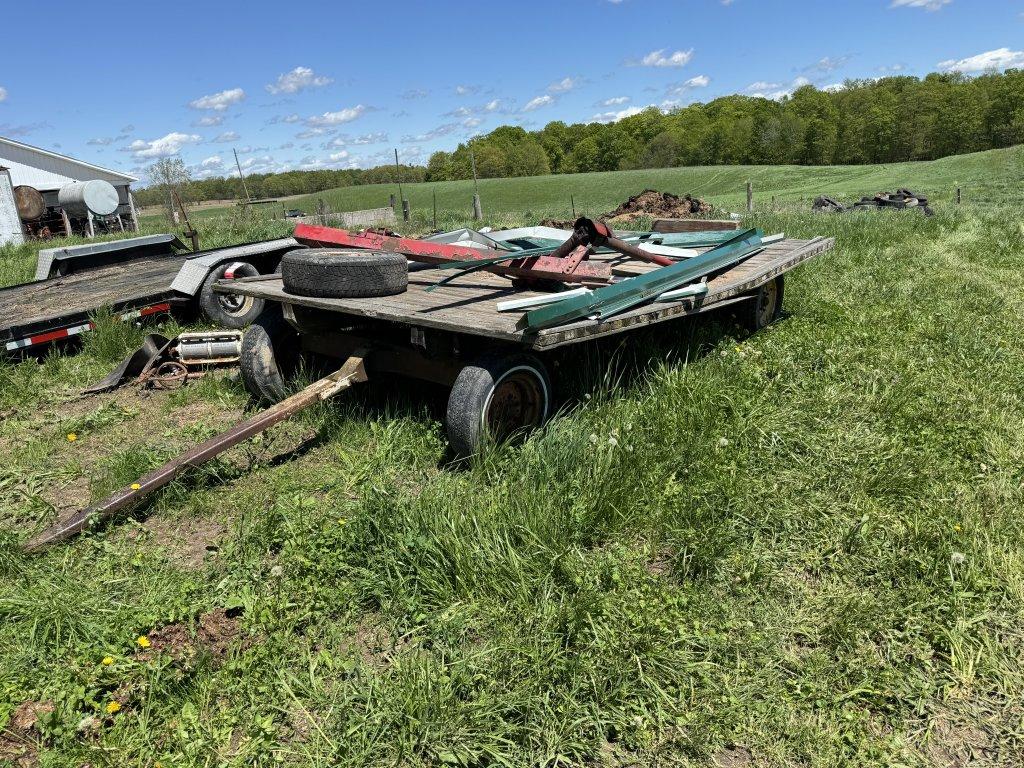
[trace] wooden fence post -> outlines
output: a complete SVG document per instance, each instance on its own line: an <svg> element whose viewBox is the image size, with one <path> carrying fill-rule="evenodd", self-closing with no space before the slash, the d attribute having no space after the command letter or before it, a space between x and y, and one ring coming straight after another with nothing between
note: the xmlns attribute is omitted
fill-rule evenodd
<svg viewBox="0 0 1024 768"><path fill-rule="evenodd" d="M752 182L748 181L746 184L746 201L747 199L746 208L748 213L753 212L753 189Z"/></svg>

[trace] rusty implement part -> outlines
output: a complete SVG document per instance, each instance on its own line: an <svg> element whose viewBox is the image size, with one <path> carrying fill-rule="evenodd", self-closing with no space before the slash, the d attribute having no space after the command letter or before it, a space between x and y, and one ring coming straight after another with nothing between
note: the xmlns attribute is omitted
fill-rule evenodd
<svg viewBox="0 0 1024 768"><path fill-rule="evenodd" d="M661 255L648 252L632 244L615 237L611 229L603 222L582 217L576 221L574 237L584 243L596 248L605 247L632 258L664 266L671 266L677 262L672 259Z"/></svg>
<svg viewBox="0 0 1024 768"><path fill-rule="evenodd" d="M368 231L352 234L344 230L318 226L299 224L294 231L294 238L303 245L354 248L401 254L414 261L436 264L493 259L501 263L488 264L482 268L494 273L514 277L538 280L543 279L569 283L608 283L611 279L611 269L608 264L594 263L585 260L577 263L569 262L557 255L546 253L529 255L517 258L515 253L487 248L477 248L399 237ZM575 250L574 246L566 251L565 256Z"/></svg>
<svg viewBox="0 0 1024 768"><path fill-rule="evenodd" d="M70 519L50 527L24 545L26 552L37 552L53 544L68 540L91 527L108 519L118 512L132 506L170 482L188 469L201 466L234 446L314 404L328 399L355 384L366 381L367 377L364 365L365 350L358 350L335 372L317 381L290 397L236 425L230 429L198 445L147 474L129 486L122 488L107 498L77 513Z"/></svg>

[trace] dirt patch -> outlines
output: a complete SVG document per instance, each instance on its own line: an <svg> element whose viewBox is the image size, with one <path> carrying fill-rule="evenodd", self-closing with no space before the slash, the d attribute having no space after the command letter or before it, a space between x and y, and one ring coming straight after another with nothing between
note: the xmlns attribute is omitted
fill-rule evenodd
<svg viewBox="0 0 1024 768"><path fill-rule="evenodd" d="M58 520L67 517L87 505L90 499L90 483L87 477L79 476L67 482L54 487L48 488L41 493L42 498L53 507L57 514Z"/></svg>
<svg viewBox="0 0 1024 768"><path fill-rule="evenodd" d="M396 641L377 616L369 616L362 619L357 625L354 633L341 644L342 653L353 653L358 656L362 663L366 666L373 669L379 669L387 666L396 655L409 644L407 640Z"/></svg>
<svg viewBox="0 0 1024 768"><path fill-rule="evenodd" d="M705 201L687 194L682 196L650 189L646 189L640 193L631 197L615 209L597 217L615 226L626 226L634 224L640 220L658 218L699 218L709 216L714 208ZM545 219L540 222L540 226L547 226L562 229L573 230L575 222L571 220Z"/></svg>
<svg viewBox="0 0 1024 768"><path fill-rule="evenodd" d="M931 732L922 749L924 755L930 764L952 768L961 768L994 764L997 750L991 735L979 725L939 715L933 722Z"/></svg>
<svg viewBox="0 0 1024 768"><path fill-rule="evenodd" d="M711 204L687 194L681 197L671 193L647 189L637 195L631 197L617 208L601 217L612 224L631 224L639 219L656 218L697 218L711 214L712 208Z"/></svg>
<svg viewBox="0 0 1024 768"><path fill-rule="evenodd" d="M745 768L753 764L753 757L751 751L742 746L732 746L721 751L713 757L713 764L719 768Z"/></svg>
<svg viewBox="0 0 1024 768"><path fill-rule="evenodd" d="M654 553L651 559L645 566L647 572L656 577L663 578L667 578L672 575L673 567L673 553L667 550L662 550Z"/></svg>
<svg viewBox="0 0 1024 768"><path fill-rule="evenodd" d="M201 568L208 558L216 555L227 532L227 526L219 520L199 518L180 520L167 519L157 516L147 520L138 526L132 527L126 534L126 538L133 540L143 537L148 537L161 548L173 564L184 569L193 570Z"/></svg>
<svg viewBox="0 0 1024 768"><path fill-rule="evenodd" d="M240 621L241 609L216 609L199 616L195 632L187 625L182 623L171 624L152 631L147 636L149 646L138 653L138 658L149 661L159 655L168 655L177 660L188 660L203 652L209 654L218 660L224 660L231 646L240 634Z"/></svg>
<svg viewBox="0 0 1024 768"><path fill-rule="evenodd" d="M39 755L38 751L40 734L39 722L40 718L52 712L54 708L53 702L38 702L26 701L19 705L12 714L5 730L0 733L0 761L5 761L18 768L26 768L39 765Z"/></svg>

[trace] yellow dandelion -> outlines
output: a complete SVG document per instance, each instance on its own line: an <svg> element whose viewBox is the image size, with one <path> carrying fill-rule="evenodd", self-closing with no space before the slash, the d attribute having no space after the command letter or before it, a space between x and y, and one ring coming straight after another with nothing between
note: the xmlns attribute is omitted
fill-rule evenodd
<svg viewBox="0 0 1024 768"><path fill-rule="evenodd" d="M338 520L338 524L342 526L346 525L347 521L345 518L339 518Z"/></svg>
<svg viewBox="0 0 1024 768"><path fill-rule="evenodd" d="M114 664L114 659L110 656L106 656L101 661L102 665L106 666L110 666Z"/></svg>
<svg viewBox="0 0 1024 768"><path fill-rule="evenodd" d="M121 705L117 700L113 700L106 705L105 709L108 714L114 714L121 709Z"/></svg>
<svg viewBox="0 0 1024 768"><path fill-rule="evenodd" d="M143 648L148 648L152 645L148 637L144 635L142 635L137 638L137 644Z"/></svg>
<svg viewBox="0 0 1024 768"><path fill-rule="evenodd" d="M961 525L957 524L954 525L954 530L958 532L961 531Z"/></svg>
<svg viewBox="0 0 1024 768"><path fill-rule="evenodd" d="M129 487L133 490L139 490L142 486L138 483L132 483Z"/></svg>
<svg viewBox="0 0 1024 768"><path fill-rule="evenodd" d="M68 433L66 437L67 441L72 442L76 441L78 437L77 434L72 432L73 433Z"/></svg>

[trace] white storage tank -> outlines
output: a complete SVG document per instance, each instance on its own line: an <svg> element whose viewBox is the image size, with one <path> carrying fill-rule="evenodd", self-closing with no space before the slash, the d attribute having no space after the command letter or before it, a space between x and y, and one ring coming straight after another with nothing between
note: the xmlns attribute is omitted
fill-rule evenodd
<svg viewBox="0 0 1024 768"><path fill-rule="evenodd" d="M0 246L8 243L21 244L25 241L20 218L14 195L10 174L7 168L0 167Z"/></svg>
<svg viewBox="0 0 1024 768"><path fill-rule="evenodd" d="M119 199L117 191L109 182L101 180L91 180L83 182L74 182L61 187L58 193L58 203L68 215L74 218L86 218L90 214L98 216L106 216L112 214L118 209Z"/></svg>

